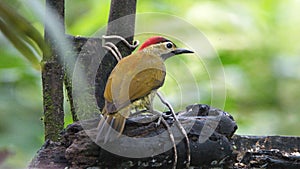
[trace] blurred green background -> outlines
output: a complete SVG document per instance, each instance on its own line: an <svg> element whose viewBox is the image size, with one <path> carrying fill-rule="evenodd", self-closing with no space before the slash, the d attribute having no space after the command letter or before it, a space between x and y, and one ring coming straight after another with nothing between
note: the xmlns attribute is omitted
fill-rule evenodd
<svg viewBox="0 0 300 169"><path fill-rule="evenodd" d="M178 16L194 25L203 32L216 50L223 64L225 73L227 94L226 93L225 111L230 112L238 123L238 134L265 135L300 135L300 112L300 20L299 16L300 6L300 0L254 0L250 1L224 0L219 1L199 0L180 1L176 0L153 0L145 1L139 0L136 13L151 12L160 12ZM0 151L8 150L11 154L0 168L25 168L30 160L43 143L43 115L42 104L41 73L33 68L29 62L10 44L0 32ZM100 28L106 24L108 16L110 1L88 0L66 0L66 25L67 33L74 35L91 36ZM209 86L209 76L201 72L194 77L199 87L201 99L193 97L184 99L184 106L197 102L210 104L210 97L206 90ZM5 0L9 4L26 18L42 33L43 25L34 13L35 9L16 0ZM197 71L199 65L195 64L195 59L185 59L170 59L167 63L167 68L176 67L183 61L189 67L190 71ZM166 80L166 87L161 90L164 94L172 96L173 88L176 88L176 84L172 84L172 80ZM70 113L66 107L66 124L70 123ZM156 18L149 20L144 24L152 24ZM185 73L178 71L178 77L184 77ZM177 105L176 100L172 100L172 104Z"/></svg>

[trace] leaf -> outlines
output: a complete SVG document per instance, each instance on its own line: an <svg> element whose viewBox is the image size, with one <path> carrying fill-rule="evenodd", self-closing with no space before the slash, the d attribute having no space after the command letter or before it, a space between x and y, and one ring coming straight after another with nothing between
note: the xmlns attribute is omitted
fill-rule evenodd
<svg viewBox="0 0 300 169"><path fill-rule="evenodd" d="M50 50L47 44L46 44L42 35L35 27L31 25L29 21L14 10L8 6L1 2L0 3L0 13L1 21L0 28L3 33L16 48L31 62L34 67L40 69L39 63L39 59L40 61L42 57L42 52L48 54Z"/></svg>
<svg viewBox="0 0 300 169"><path fill-rule="evenodd" d="M39 61L34 53L30 47L21 39L20 38L16 32L8 27L7 26L1 19L0 21L0 29L2 32L15 47L17 49L30 61L34 68L38 69L39 71L40 67Z"/></svg>

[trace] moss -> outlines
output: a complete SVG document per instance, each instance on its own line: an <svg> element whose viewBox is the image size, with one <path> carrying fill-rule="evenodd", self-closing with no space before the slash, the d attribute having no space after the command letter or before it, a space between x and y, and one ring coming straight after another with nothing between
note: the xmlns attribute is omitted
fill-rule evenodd
<svg viewBox="0 0 300 169"><path fill-rule="evenodd" d="M62 129L63 129L64 123L63 100L63 91L62 87L63 87L62 81L63 81L62 75L63 73L62 66L56 62L54 61L50 61L48 62L44 62L44 69L42 70L43 90L44 112L45 137L45 139L49 139L53 141L58 141L59 139L59 134Z"/></svg>

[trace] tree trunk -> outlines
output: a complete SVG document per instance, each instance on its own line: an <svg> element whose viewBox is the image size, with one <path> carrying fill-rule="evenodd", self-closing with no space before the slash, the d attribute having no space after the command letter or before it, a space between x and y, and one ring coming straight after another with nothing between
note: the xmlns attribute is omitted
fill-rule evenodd
<svg viewBox="0 0 300 169"><path fill-rule="evenodd" d="M51 53L44 53L42 64L42 72L43 94L44 117L45 133L45 140L49 139L53 141L59 141L59 132L63 129L64 125L64 110L63 105L64 101L63 92L63 81L64 73L62 63L60 59L63 58L58 50L57 41L51 33L49 25L45 24L44 36L46 43L48 43L51 49ZM54 16L59 22L58 31L64 34L64 0L46 0L47 7L46 10L46 17ZM51 13L55 12L56 14Z"/></svg>
<svg viewBox="0 0 300 169"><path fill-rule="evenodd" d="M110 14L109 17L106 35L118 35L125 38L128 42L132 44L133 42L135 27L136 0L111 0ZM97 101L98 106L101 110L104 105L104 98L103 96L107 80L111 72L117 63L117 61L114 57L110 51L104 57L101 63L97 72L95 87L95 93ZM114 39L113 43L117 46L123 57L130 55L134 49L132 49L125 45L124 43Z"/></svg>

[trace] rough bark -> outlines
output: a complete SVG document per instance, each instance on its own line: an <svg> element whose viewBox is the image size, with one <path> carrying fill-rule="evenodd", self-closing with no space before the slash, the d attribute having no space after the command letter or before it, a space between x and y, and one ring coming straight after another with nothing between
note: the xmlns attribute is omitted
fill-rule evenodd
<svg viewBox="0 0 300 169"><path fill-rule="evenodd" d="M53 142L49 141L39 150L38 154L31 164L29 168L41 168L45 167L50 168L62 168L67 166L71 168L85 168L89 167L110 168L171 168L174 157L172 148L165 152L154 156L141 158L133 158L118 156L103 149L93 142L97 132L96 127L98 123L99 119L88 120L74 123L66 128L62 133L63 138L61 142ZM232 117L227 113L217 109L211 108L206 105L195 105L187 107L185 111L181 112L178 117L184 128L192 127L188 134L191 146L191 166L223 166L232 160L233 151L230 140L237 127ZM124 133L131 137L147 137L154 136L165 131L165 127L162 125L156 127L155 122L143 123L136 123L132 121L139 121L146 118L141 116L127 120L126 127ZM170 143L170 138L166 135L161 135L158 142L144 142L137 145L133 145L122 137L115 142L108 144L119 145L120 151L125 151L132 148L138 152L148 151L148 147L155 145L158 149L164 148L165 144ZM186 147L185 143L182 139L180 131L175 129L171 129L176 141L180 142L177 144L178 158L178 168L184 168L186 159ZM213 131L211 136L203 142L199 141L204 126L214 122L219 119L218 127ZM171 126L173 122L172 118L166 118L167 122Z"/></svg>
<svg viewBox="0 0 300 169"><path fill-rule="evenodd" d="M300 152L299 154L300 146L300 137L276 136L243 136L235 135L232 139L232 143L234 150L235 157L236 162L233 164L234 168L263 168L278 169L276 168L285 169L296 169L300 168Z"/></svg>
<svg viewBox="0 0 300 169"><path fill-rule="evenodd" d="M233 135L237 127L232 117L227 113L217 109L211 108L206 105L191 105L178 116L180 121L185 128L195 121L192 128L188 134L191 146L191 166L198 168L215 168L217 167L226 168L300 168L300 137L268 136L245 136ZM100 119L92 119L74 123L70 125L61 133L63 139L59 142L46 141L44 145L39 151L29 166L29 168L76 168L85 168L89 167L100 168L172 168L172 164L174 156L172 149L161 154L145 158L128 158L116 155L104 150L92 141L96 135L96 131L95 127ZM139 120L145 117L137 117L127 121L124 133L131 137L136 136L144 137L156 135L164 130L163 126L156 127L154 123L147 123L141 124L133 123L132 120ZM218 126L209 138L204 142L199 142L199 136L203 135L203 126L215 121L216 119L220 120ZM135 149L140 152L149 150L144 148L151 145L151 143L144 143L133 146L124 139L120 138L115 144L122 145L121 149ZM184 166L186 147L184 141L180 141L177 145L178 155L178 163L177 168L183 168ZM161 142L170 142L169 137L162 137ZM177 139L180 134L179 131L172 132ZM166 118L167 122L171 125L173 122L171 118ZM159 144L154 143L159 148L161 148Z"/></svg>
<svg viewBox="0 0 300 169"><path fill-rule="evenodd" d="M69 103L73 121L78 121L79 119L77 114L77 110L79 109L78 104L75 99L73 95L73 87L72 78L77 78L72 76L74 72L75 66L77 61L78 63L78 58L81 58L81 62L80 64L85 68L83 69L86 73L92 70L89 70L90 63L87 62L89 61L93 61L93 57L99 60L100 54L99 50L102 50L101 45L101 41L103 41L99 38L88 38L77 36L73 36L69 35L68 37L68 41L72 44L72 48L69 55L64 64L65 73L64 82L67 93ZM94 90L89 93L91 97L94 97ZM95 83L93 82L89 82L88 85L92 85ZM92 51L86 51L87 48ZM88 75L91 77L91 73L85 75ZM89 81L91 81L91 78L88 78ZM91 53L96 55L92 56ZM84 61L86 62L82 62L82 60Z"/></svg>
<svg viewBox="0 0 300 169"><path fill-rule="evenodd" d="M55 141L59 140L59 132L63 129L64 125L63 92L63 81L64 73L62 64L59 58L62 58L59 53L57 44L57 40L55 40L51 34L50 28L48 26L50 25L45 24L45 40L49 45L51 49L51 53L44 53L42 63L42 73L43 93L44 115L45 135L45 139L49 139ZM47 0L46 2L47 6L46 10L46 14L49 18L50 15L56 17L56 18L61 26L57 28L64 34L64 0ZM52 15L52 12L56 13L56 15Z"/></svg>

